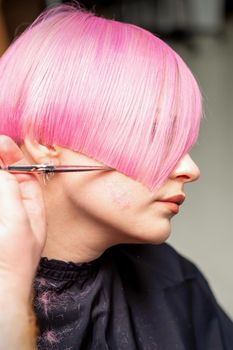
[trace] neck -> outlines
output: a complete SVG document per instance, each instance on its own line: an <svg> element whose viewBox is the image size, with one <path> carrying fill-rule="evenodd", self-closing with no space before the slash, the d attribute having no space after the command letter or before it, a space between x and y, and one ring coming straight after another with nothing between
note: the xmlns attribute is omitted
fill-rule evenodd
<svg viewBox="0 0 233 350"><path fill-rule="evenodd" d="M63 226L57 222L52 225L48 225L47 238L45 246L43 250L42 255L50 259L55 259L64 261L69 262L71 261L75 263L89 262L96 259L103 254L103 252L111 245L106 242L103 234L100 233L96 227L91 228L80 224L78 225L73 225L71 224Z"/></svg>
<svg viewBox="0 0 233 350"><path fill-rule="evenodd" d="M54 259L61 260L67 262L81 263L85 262L89 262L96 259L103 254L106 248L97 248L93 249L80 242L78 234L75 235L76 237L72 235L65 233L66 240L61 239L57 234L53 234L52 232L48 232L46 244L42 252L41 256L50 259ZM76 239L79 243L74 243Z"/></svg>

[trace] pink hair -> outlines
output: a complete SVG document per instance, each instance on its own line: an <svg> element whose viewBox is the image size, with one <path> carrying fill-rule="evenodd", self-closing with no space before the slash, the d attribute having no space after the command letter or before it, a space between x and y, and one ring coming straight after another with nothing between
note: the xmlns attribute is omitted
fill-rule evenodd
<svg viewBox="0 0 233 350"><path fill-rule="evenodd" d="M147 31L137 26L99 17L83 9L68 5L64 5L42 14L37 21L14 42L0 60L0 134L10 135L17 143L23 143L24 138L28 135L47 145L56 144L85 154L141 182L151 190L158 189L167 178L177 163L190 149L197 139L201 115L201 98L199 89L193 75L179 56L165 43Z"/></svg>

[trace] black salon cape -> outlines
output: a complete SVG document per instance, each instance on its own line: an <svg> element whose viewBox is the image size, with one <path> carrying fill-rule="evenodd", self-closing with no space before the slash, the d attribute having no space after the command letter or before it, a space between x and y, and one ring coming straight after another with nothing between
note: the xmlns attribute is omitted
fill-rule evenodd
<svg viewBox="0 0 233 350"><path fill-rule="evenodd" d="M41 259L34 283L34 305L40 331L38 338L38 349L59 350L188 350L233 350L233 324L217 303L205 279L197 268L167 244L160 245L119 245L106 250L102 256L90 263L76 264L55 260Z"/></svg>

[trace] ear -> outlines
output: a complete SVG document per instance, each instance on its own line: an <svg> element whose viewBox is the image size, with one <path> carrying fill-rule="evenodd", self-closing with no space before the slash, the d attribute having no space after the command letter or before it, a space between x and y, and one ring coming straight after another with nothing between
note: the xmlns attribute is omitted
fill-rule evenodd
<svg viewBox="0 0 233 350"><path fill-rule="evenodd" d="M61 153L59 147L54 146L50 146L44 145L35 140L33 140L30 138L25 138L24 142L23 149L34 163L47 163L51 162L56 165L58 165L59 164L60 154Z"/></svg>

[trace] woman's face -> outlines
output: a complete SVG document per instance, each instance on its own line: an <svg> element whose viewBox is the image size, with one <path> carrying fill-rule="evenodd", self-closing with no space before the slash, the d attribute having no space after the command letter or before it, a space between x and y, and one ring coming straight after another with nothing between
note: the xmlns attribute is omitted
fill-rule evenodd
<svg viewBox="0 0 233 350"><path fill-rule="evenodd" d="M56 208L59 208L59 198L62 204L63 212L67 217L67 222L77 225L77 229L83 228L83 232L91 230L97 233L101 232L110 245L120 243L160 243L166 240L170 234L172 217L178 213L181 202L185 199L184 185L189 182L196 181L199 177L200 173L198 168L188 154L183 157L162 187L155 192L151 192L147 187L125 175L116 171L100 171L60 174L56 175L60 190L53 197L52 201L56 202ZM66 149L62 149L60 160L61 164L94 165L104 165L88 157Z"/></svg>

